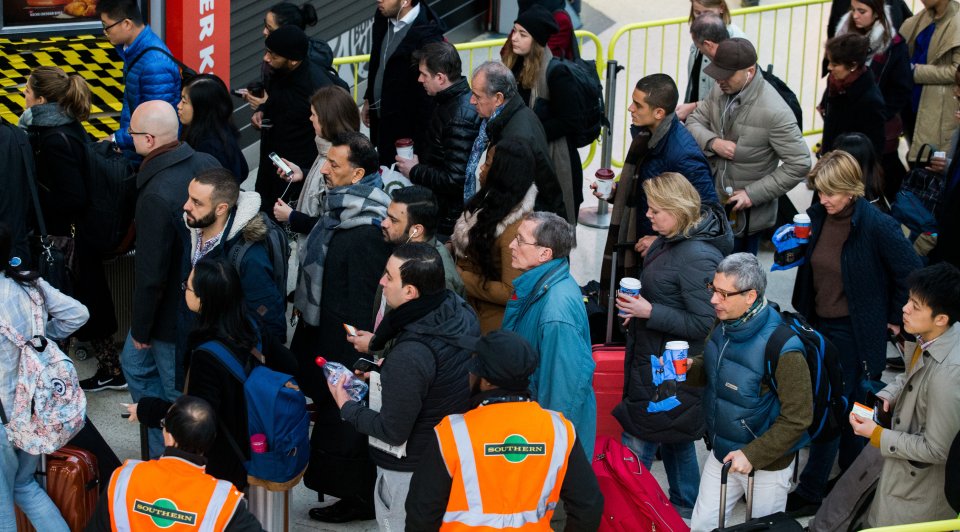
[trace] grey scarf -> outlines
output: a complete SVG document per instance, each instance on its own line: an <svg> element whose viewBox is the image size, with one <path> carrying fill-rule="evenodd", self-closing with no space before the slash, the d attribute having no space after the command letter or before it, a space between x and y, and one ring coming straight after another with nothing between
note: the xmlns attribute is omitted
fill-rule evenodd
<svg viewBox="0 0 960 532"><path fill-rule="evenodd" d="M20 118L18 124L19 127L25 130L32 126L43 127L53 127L65 125L74 121L75 119L64 112L60 107L58 103L52 102L50 103L38 104L26 109Z"/></svg>

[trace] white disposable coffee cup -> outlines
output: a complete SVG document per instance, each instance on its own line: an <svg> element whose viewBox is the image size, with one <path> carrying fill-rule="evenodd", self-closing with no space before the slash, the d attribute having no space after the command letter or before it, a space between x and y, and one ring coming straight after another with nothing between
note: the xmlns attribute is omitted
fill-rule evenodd
<svg viewBox="0 0 960 532"><path fill-rule="evenodd" d="M689 345L687 341L668 341L665 346L665 349L670 350L689 350Z"/></svg>

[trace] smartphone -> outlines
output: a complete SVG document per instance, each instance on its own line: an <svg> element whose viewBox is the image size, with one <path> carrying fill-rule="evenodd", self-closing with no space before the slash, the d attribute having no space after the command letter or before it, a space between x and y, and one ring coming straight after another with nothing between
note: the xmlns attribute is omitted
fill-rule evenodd
<svg viewBox="0 0 960 532"><path fill-rule="evenodd" d="M131 414L127 409L131 405L127 403L119 403L119 404L121 408L121 418L127 419L130 418Z"/></svg>
<svg viewBox="0 0 960 532"><path fill-rule="evenodd" d="M380 372L380 366L374 362L368 359L363 358L359 358L353 366L354 370L366 373L367 372Z"/></svg>
<svg viewBox="0 0 960 532"><path fill-rule="evenodd" d="M292 169L274 152L271 152L268 156L272 163L283 172L285 176L290 177L293 173Z"/></svg>
<svg viewBox="0 0 960 532"><path fill-rule="evenodd" d="M237 97L242 98L249 92L247 88L243 88L239 89L230 90L232 95Z"/></svg>
<svg viewBox="0 0 960 532"><path fill-rule="evenodd" d="M357 336L357 330L354 326L344 323L342 324L348 336Z"/></svg>

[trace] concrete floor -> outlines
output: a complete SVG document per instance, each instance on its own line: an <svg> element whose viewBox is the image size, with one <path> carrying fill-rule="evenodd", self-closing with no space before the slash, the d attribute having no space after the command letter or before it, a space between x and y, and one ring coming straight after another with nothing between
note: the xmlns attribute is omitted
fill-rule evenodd
<svg viewBox="0 0 960 532"><path fill-rule="evenodd" d="M602 42L606 42L616 29L626 23L686 16L690 4L679 0L664 2L626 2L622 0L584 0L583 21L586 29L600 36ZM88 394L88 414L121 459L139 457L139 440L137 428L121 419L119 403L131 401L127 392L104 391ZM581 285L598 278L603 245L607 231L579 225L578 230L578 245L572 256L573 275ZM371 521L341 525L327 525L312 521L307 516L308 509L317 505L316 494L300 485L292 491L290 504L291 530L319 530L358 531L377 530L376 521ZM789 309L795 273L791 271L770 273L767 298L781 304L783 308ZM809 192L799 188L789 194L798 207L807 207L810 199ZM81 379L92 375L97 367L95 361L90 359L77 364ZM665 489L668 484L662 463L656 462L651 471ZM744 506L741 502L733 516L728 519L728 524L742 522L744 518ZM592 182L590 177L599 166L599 154L594 163L585 172L585 186ZM772 254L766 250L759 256L765 265L772 265ZM596 200L586 190L584 207L594 206ZM706 449L699 442L698 451L701 465L706 455ZM732 0L730 8L736 8L737 0ZM252 182L247 182L243 188L252 188Z"/></svg>

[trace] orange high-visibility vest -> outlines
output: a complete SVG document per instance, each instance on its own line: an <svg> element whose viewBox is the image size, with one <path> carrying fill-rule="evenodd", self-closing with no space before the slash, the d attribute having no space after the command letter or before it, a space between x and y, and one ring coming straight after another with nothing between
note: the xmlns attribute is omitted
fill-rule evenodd
<svg viewBox="0 0 960 532"><path fill-rule="evenodd" d="M243 496L230 482L216 479L204 472L204 468L180 457L166 456L147 462L128 460L112 475L107 493L112 531L119 532L159 529L174 531L218 532L224 530L232 518Z"/></svg>
<svg viewBox="0 0 960 532"><path fill-rule="evenodd" d="M482 406L464 414L447 416L435 428L444 462L452 478L451 492L441 528L445 531L509 529L514 530L550 530L550 521L557 503L575 437L573 426L560 413L544 409L534 402L505 402Z"/></svg>

